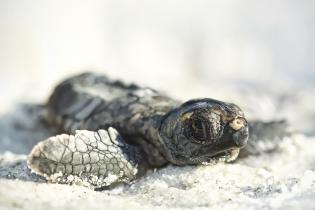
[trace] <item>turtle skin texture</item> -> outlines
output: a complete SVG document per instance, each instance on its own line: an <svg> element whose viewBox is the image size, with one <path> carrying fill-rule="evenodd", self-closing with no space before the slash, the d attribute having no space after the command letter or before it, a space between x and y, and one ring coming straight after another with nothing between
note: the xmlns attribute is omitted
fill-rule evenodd
<svg viewBox="0 0 315 210"><path fill-rule="evenodd" d="M232 161L236 159L241 149L246 145L249 138L249 124L242 111L237 105L208 98L196 99L181 103L150 88L139 87L133 84L127 85L119 81L110 80L106 76L90 73L85 73L67 79L57 86L45 106L44 118L48 125L58 128L59 134L38 143L28 156L28 166L32 172L44 177L50 182L85 185L96 189L103 189L119 183L129 183L150 169L160 167L169 163L176 165L193 165ZM271 124L259 124L258 129L255 123L253 131L263 135L253 137L253 142L263 139L265 133L268 133ZM245 153L245 155L258 153L254 143ZM277 127L280 123L274 123Z"/></svg>

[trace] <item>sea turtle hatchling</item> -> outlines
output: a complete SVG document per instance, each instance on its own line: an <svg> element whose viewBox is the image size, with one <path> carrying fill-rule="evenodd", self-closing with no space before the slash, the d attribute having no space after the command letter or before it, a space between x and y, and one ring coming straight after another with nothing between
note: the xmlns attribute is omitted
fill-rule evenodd
<svg viewBox="0 0 315 210"><path fill-rule="evenodd" d="M249 129L253 131L251 142L257 142L265 135L269 135L271 129L275 137L283 135L282 129L274 129L283 127L281 122L264 123L260 122L248 123L242 111L237 105L208 98L196 99L183 103L172 99L150 88L143 88L133 84L126 85L118 81L111 81L106 76L89 73L85 73L68 79L56 87L45 108L44 118L49 125L57 127L60 132L65 134L56 135L38 143L32 150L28 157L28 166L32 172L44 177L51 182L64 183L78 183L95 188L101 188L122 182L127 183L142 175L150 168L157 168L169 163L177 165L210 164L220 161L229 162L236 159L240 151L247 143L249 136ZM252 148L245 151L249 153L261 150L258 143L252 143Z"/></svg>

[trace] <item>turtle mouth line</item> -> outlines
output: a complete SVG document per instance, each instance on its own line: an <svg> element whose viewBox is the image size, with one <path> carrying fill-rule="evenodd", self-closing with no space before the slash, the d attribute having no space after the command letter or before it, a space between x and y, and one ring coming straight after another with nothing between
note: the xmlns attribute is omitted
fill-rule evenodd
<svg viewBox="0 0 315 210"><path fill-rule="evenodd" d="M231 149L227 149L223 151L221 151L215 154L206 156L204 157L208 158L219 158L228 154L236 148L229 148Z"/></svg>
<svg viewBox="0 0 315 210"><path fill-rule="evenodd" d="M239 153L240 149L238 148L230 148L223 151L221 151L215 154L210 155L206 155L199 157L194 158L194 161L196 161L202 164L203 165L211 165L216 164L220 162L229 162L234 161L237 157Z"/></svg>
<svg viewBox="0 0 315 210"><path fill-rule="evenodd" d="M237 147L229 147L229 148L217 150L217 151L210 153L212 154L207 154L199 155L199 157L204 158L214 158L220 156L221 156L232 151L236 149L240 149ZM196 156L198 156L197 154Z"/></svg>

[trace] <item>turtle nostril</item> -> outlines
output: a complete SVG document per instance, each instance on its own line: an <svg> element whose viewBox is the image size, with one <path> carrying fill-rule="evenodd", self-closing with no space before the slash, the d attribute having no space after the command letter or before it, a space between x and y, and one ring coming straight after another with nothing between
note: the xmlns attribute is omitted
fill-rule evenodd
<svg viewBox="0 0 315 210"><path fill-rule="evenodd" d="M248 140L249 135L248 128L249 127L245 127L243 128L232 135L233 140L235 144L239 147L241 147L245 146Z"/></svg>

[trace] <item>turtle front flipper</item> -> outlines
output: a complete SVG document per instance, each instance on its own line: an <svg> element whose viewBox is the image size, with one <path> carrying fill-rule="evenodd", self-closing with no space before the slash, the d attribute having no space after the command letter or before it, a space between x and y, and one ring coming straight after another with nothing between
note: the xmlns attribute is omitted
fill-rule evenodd
<svg viewBox="0 0 315 210"><path fill-rule="evenodd" d="M96 188L102 188L122 182L127 183L144 173L147 168L146 162L142 152L138 147L126 143L114 128L110 128L107 130L90 131L84 130L77 130L75 135L71 135L63 134L52 137L38 143L33 149L28 157L28 166L32 172L45 177L49 181L59 183L74 184L79 184Z"/></svg>
<svg viewBox="0 0 315 210"><path fill-rule="evenodd" d="M278 147L280 142L286 137L292 135L289 124L284 120L279 120L277 121L271 121L267 122L261 121L249 121L249 140L246 146L240 151L240 156L254 155L258 155L263 153L274 152Z"/></svg>

